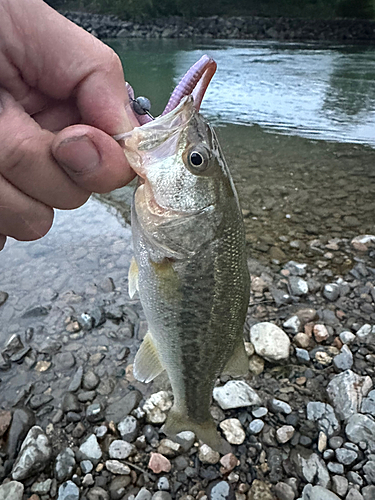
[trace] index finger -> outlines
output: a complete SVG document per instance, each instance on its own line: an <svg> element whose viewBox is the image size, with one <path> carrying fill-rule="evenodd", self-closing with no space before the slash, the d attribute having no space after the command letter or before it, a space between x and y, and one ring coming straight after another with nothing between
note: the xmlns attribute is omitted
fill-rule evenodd
<svg viewBox="0 0 375 500"><path fill-rule="evenodd" d="M28 99L35 98L30 90L35 89L52 98L62 100L75 96L83 122L101 129L112 136L131 129L138 124L129 105L121 62L113 50L39 0L18 1L12 0L4 0L0 5L0 29L2 33L2 46L0 46L0 62L3 69L0 78L0 84L7 90L27 109ZM39 26L43 22L43 29Z"/></svg>

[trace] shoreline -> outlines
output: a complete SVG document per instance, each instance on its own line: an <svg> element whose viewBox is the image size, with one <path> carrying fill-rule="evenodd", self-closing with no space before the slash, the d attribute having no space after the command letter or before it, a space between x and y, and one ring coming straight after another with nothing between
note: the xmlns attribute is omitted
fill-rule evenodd
<svg viewBox="0 0 375 500"><path fill-rule="evenodd" d="M197 18L188 20L177 16L139 21L135 20L125 21L116 16L73 11L60 11L60 13L95 36L101 39L108 38L184 38L201 37L219 39L272 40L285 41L303 41L361 43L375 43L375 20L340 19L324 20L317 20L297 18L267 18L251 16L224 17L216 16Z"/></svg>

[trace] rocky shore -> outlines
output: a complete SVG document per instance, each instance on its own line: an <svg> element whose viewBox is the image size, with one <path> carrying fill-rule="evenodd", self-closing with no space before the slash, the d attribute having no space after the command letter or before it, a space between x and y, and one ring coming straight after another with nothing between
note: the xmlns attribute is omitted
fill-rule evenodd
<svg viewBox="0 0 375 500"><path fill-rule="evenodd" d="M238 380L222 377L215 386L212 413L224 437L232 445L232 453L222 456L196 440L191 432L181 433L175 441L166 438L160 429L173 402L169 384L163 375L149 385L139 383L132 377L132 361L147 328L139 302L128 297L124 289L110 277L94 283L83 293L45 291L43 302L21 312L23 330L3 324L10 336L0 350L0 500L168 500L175 498L186 500L373 500L375 496L375 392L374 388L375 342L375 235L351 239L314 240L314 247L325 253L343 253L354 264L342 275L310 263L290 261L272 268L250 259L252 289L245 334L249 365L248 377ZM5 289L0 294L0 313L10 299Z"/></svg>
<svg viewBox="0 0 375 500"><path fill-rule="evenodd" d="M216 16L206 18L184 19L180 17L174 17L136 21L124 21L113 15L103 15L80 12L61 12L69 19L101 39L110 38L183 38L199 37L225 39L237 39L307 41L370 42L375 41L375 21L342 19L328 20L247 17L232 17L224 18Z"/></svg>

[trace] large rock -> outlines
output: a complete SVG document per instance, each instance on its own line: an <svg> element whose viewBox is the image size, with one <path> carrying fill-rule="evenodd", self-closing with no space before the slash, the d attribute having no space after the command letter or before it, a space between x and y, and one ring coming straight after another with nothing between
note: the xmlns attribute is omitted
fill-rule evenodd
<svg viewBox="0 0 375 500"><path fill-rule="evenodd" d="M261 322L253 326L250 331L250 339L255 349L256 353L271 362L279 361L288 359L289 355L290 341L288 336L280 327L268 322Z"/></svg>
<svg viewBox="0 0 375 500"><path fill-rule="evenodd" d="M1 485L0 488L0 500L22 500L23 496L24 487L22 483L15 481L10 481L9 483Z"/></svg>
<svg viewBox="0 0 375 500"><path fill-rule="evenodd" d="M340 500L340 498L334 493L323 487L319 486L312 486L311 484L307 484L304 488L302 494L302 500Z"/></svg>
<svg viewBox="0 0 375 500"><path fill-rule="evenodd" d="M372 387L372 379L368 376L362 377L350 370L347 370L333 377L327 387L327 393L335 409L336 413L341 420L346 420L359 411L361 407L363 397L367 395Z"/></svg>
<svg viewBox="0 0 375 500"><path fill-rule="evenodd" d="M244 407L258 405L262 404L259 397L256 393L246 382L238 380L233 380L228 382L223 386L214 388L213 393L213 397L215 400L223 410Z"/></svg>
<svg viewBox="0 0 375 500"><path fill-rule="evenodd" d="M365 442L371 452L375 452L375 421L372 417L365 415L359 414L355 414L350 417L346 426L345 431L348 439L354 443Z"/></svg>
<svg viewBox="0 0 375 500"><path fill-rule="evenodd" d="M340 429L340 426L333 409L331 405L321 402L309 402L307 405L307 416L308 420L317 422L318 426L318 429L324 432L330 437L337 431Z"/></svg>
<svg viewBox="0 0 375 500"><path fill-rule="evenodd" d="M16 480L23 480L38 472L42 471L50 460L52 450L51 449L49 441L47 437L39 426L35 426L31 428L22 444L20 452L13 467L12 474L12 478Z"/></svg>

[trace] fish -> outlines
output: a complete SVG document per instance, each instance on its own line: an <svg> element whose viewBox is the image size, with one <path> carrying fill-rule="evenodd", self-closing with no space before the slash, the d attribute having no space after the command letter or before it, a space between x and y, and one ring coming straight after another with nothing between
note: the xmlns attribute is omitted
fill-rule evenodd
<svg viewBox="0 0 375 500"><path fill-rule="evenodd" d="M214 131L199 112L200 103L216 68L216 62L204 55L187 73L175 90L163 114L155 119L143 117L144 123L121 136L121 143L126 157L139 179L133 198L131 219L134 253L129 272L129 293L132 298L138 292L149 329L135 357L132 371L137 380L148 383L165 370L171 383L174 401L162 431L173 439L179 432L188 430L194 432L197 438L214 449L226 453L229 445L220 436L210 412L213 388L218 377L222 374L240 376L248 373L248 358L244 349L243 328L249 302L250 282L246 255L244 225L238 198L231 175Z"/></svg>

